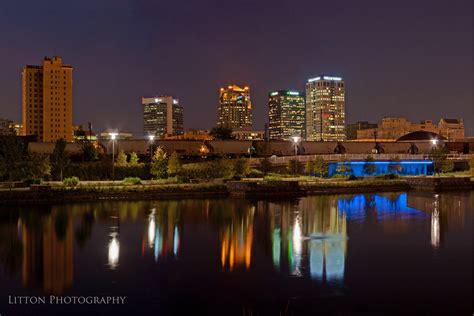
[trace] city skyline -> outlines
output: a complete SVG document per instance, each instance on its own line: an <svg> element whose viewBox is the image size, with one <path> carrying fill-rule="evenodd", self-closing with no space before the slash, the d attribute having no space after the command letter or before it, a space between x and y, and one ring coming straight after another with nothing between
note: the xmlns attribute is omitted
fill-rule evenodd
<svg viewBox="0 0 474 316"><path fill-rule="evenodd" d="M160 4L145 2L120 1L116 2L68 4L68 8L75 12L63 29L57 29L52 21L57 17L63 22L60 6L42 6L34 2L30 5L6 4L0 14L1 40L9 45L0 54L3 64L0 82L3 90L0 96L0 117L21 121L21 79L18 73L25 64L34 64L43 56L60 55L75 68L74 83L74 124L85 124L91 120L95 130L114 128L139 133L142 129L140 96L160 93L176 95L186 107L187 117L196 118L185 122L185 128L207 129L215 125L216 89L229 82L252 86L254 128L262 128L267 116L267 96L270 91L285 89L303 90L306 80L322 73L329 73L343 77L348 85L346 123L368 120L374 122L386 116L405 117L413 121L443 117L464 119L468 136L474 134L474 117L472 110L472 1L460 1L448 6L442 1L399 2L386 6L370 1L364 4L346 2L322 4L323 10L315 10L319 5L309 1L298 1L299 5L273 1L271 7L263 3L245 3L241 18L247 22L235 29L220 28L230 4L214 6L187 4L180 10L182 25L173 28L166 25L167 20L156 20L151 13L159 9L173 12L180 8L175 4ZM284 35L300 41L312 35L315 41L304 41L300 46L284 45L278 51L274 49ZM216 18L196 25L196 18L203 15ZM91 17L87 28L76 27L85 17ZM288 18L284 28L274 21L279 17ZM244 42L241 35L252 49L236 51ZM11 19L20 12L24 17L21 22ZM110 22L121 17L121 26ZM165 50L158 43L168 43L170 48ZM274 35L262 30L272 27ZM229 33L238 39L229 40ZM145 47L137 53L136 46ZM376 50L370 45L377 41ZM39 24L38 16L44 17Z"/></svg>

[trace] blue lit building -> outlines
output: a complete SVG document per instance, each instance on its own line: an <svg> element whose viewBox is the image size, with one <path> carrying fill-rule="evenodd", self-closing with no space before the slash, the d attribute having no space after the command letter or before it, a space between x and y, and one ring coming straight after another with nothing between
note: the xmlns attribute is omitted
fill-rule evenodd
<svg viewBox="0 0 474 316"><path fill-rule="evenodd" d="M371 162L359 161L337 162L329 163L328 170L328 175L330 177L337 173L349 175L353 175L359 177L375 176L393 173L403 176L432 175L434 171L433 162L430 160L409 160L407 161L401 161L397 162L393 161L373 161ZM367 168L367 165L372 165L376 167ZM367 171L369 169L373 171L368 175ZM341 171L342 168L345 171Z"/></svg>

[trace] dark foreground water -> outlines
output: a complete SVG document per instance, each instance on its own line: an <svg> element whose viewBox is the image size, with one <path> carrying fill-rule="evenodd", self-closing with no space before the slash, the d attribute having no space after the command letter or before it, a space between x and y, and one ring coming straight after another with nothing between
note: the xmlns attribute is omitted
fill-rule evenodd
<svg viewBox="0 0 474 316"><path fill-rule="evenodd" d="M315 196L294 200L188 199L167 201L105 202L0 209L0 316L19 315L143 315L267 315L364 314L378 315L395 314L415 314L472 315L472 233L474 193L410 193ZM51 305L50 296L126 296L125 305L60 305L56 298ZM46 297L46 304L35 305L11 304L19 296Z"/></svg>

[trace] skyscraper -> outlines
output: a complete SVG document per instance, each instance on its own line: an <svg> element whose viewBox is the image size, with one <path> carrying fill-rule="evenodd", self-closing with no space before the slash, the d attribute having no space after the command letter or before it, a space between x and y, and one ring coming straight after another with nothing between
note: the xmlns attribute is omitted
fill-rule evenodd
<svg viewBox="0 0 474 316"><path fill-rule="evenodd" d="M243 128L252 126L252 107L250 97L250 92L249 87L240 88L239 86L231 85L226 89L221 87L219 94L218 120L217 125L228 127L234 129Z"/></svg>
<svg viewBox="0 0 474 316"><path fill-rule="evenodd" d="M63 139L69 142L73 142L72 109L72 67L68 65L63 65L61 57L56 56L51 58L45 57L41 66L32 65L28 65L23 68L22 75L22 118L23 124L22 135L37 135L38 141L47 142L53 142L59 139Z"/></svg>
<svg viewBox="0 0 474 316"><path fill-rule="evenodd" d="M306 140L317 141L339 141L345 139L345 84L341 77L322 75L315 78L309 79L306 85Z"/></svg>
<svg viewBox="0 0 474 316"><path fill-rule="evenodd" d="M300 92L285 90L281 90L279 91L271 92L269 95L269 99L268 103L269 109L268 116L269 114L269 140L288 140L293 136L305 137L305 102L304 93Z"/></svg>
<svg viewBox="0 0 474 316"><path fill-rule="evenodd" d="M183 107L179 104L179 100L174 98L171 96L158 96L156 97L142 97L144 133L146 135L154 135L161 138L167 135L181 135L184 133L183 122Z"/></svg>

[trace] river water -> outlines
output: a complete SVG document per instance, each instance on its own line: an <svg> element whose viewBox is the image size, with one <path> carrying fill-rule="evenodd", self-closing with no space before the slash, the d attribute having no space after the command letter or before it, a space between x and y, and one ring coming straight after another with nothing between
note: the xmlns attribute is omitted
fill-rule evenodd
<svg viewBox="0 0 474 316"><path fill-rule="evenodd" d="M1 207L0 212L0 315L98 314L107 315L153 314L158 315L233 315L394 314L419 314L438 313L448 315L472 314L472 235L474 192L458 193L399 192L395 193L312 196L294 200L194 199L151 201L107 201L35 207ZM73 296L96 297L125 296L124 305L80 304L66 304L52 298ZM46 298L46 304L26 304L17 300L19 296Z"/></svg>

